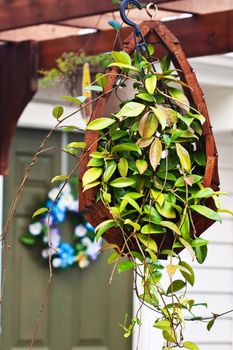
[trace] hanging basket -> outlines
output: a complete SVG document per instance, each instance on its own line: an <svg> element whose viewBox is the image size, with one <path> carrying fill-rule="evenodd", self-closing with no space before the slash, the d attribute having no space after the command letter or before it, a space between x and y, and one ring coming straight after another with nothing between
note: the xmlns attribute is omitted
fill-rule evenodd
<svg viewBox="0 0 233 350"><path fill-rule="evenodd" d="M216 192L219 188L219 182L217 158L217 152L207 109L202 91L197 81L196 76L189 64L178 40L167 28L165 25L158 21L145 21L140 27L143 35L147 43L154 44L156 55L159 58L168 53L174 66L178 70L181 80L187 84L192 89L184 89L190 101L200 113L204 116L206 120L202 128L206 151L206 165L203 183L205 187L210 187ZM98 132L94 131L87 131L85 136L86 148L82 156L80 172L80 184L79 192L80 208L85 214L87 220L95 227L105 220L112 219L111 214L101 201L96 201L98 189L94 188L83 192L81 182L83 175L87 169L87 164L89 160L89 154L97 149ZM192 216L196 231L196 236L199 236L215 222L197 213L193 213ZM104 235L105 240L111 244L115 244L121 249L124 245L125 240L119 228L110 228ZM96 104L92 114L91 120L101 117L109 97L110 93L101 96ZM158 245L163 249L171 249L173 240L169 234L165 234L163 240L157 235L151 235ZM105 92L111 91L116 79L116 75L119 71L118 67L109 70L109 78L107 86L105 88ZM123 50L130 55L135 49L135 41L132 33L124 43ZM208 198L205 202L206 206L216 211L214 202L212 198ZM138 250L137 246L133 240L130 240L129 247L132 249ZM176 251L182 250L182 248L178 248Z"/></svg>

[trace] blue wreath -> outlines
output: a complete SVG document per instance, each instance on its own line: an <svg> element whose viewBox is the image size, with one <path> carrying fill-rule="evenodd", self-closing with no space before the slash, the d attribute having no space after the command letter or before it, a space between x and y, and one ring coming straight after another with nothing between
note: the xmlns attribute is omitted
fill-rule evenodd
<svg viewBox="0 0 233 350"><path fill-rule="evenodd" d="M101 246L101 242L96 242L94 228L85 219L82 213L78 211L77 180L76 178L72 178L70 182L64 188L58 199L57 196L63 183L60 187L55 187L50 190L46 199L42 206L49 208L53 205L50 215L46 214L41 215L39 220L37 216L29 225L27 234L21 234L20 241L27 246L40 246L41 255L44 260L48 260L50 255L52 266L57 269L66 269L72 266L78 266L81 268L85 268L98 257ZM68 219L72 226L72 243L68 242L62 240L62 233L59 225L66 221ZM48 240L50 240L53 248L48 248ZM53 204L53 201L57 198L56 202Z"/></svg>

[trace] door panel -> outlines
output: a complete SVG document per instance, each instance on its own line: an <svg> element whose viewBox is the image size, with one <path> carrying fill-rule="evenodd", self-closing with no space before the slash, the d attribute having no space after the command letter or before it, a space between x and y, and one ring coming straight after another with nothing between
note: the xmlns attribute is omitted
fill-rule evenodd
<svg viewBox="0 0 233 350"><path fill-rule="evenodd" d="M54 271L52 285L42 317L33 349L40 350L130 350L131 346L130 341L123 338L122 332L118 325L122 322L126 313L131 314L131 287L132 279L130 274L116 275L111 286L107 283L111 273L111 267L106 264L107 256L106 252L84 270L74 268L67 271ZM42 262L36 249L23 246L19 242L19 236L26 231L33 212L45 198L50 187L51 178L60 173L60 152L43 154L38 160L27 183L22 200L8 235L8 243L12 248L3 254L7 265L6 282L2 310L2 350L24 350L28 349L39 313L48 278L48 266ZM31 158L46 132L19 129L12 144L10 163L10 175L5 179L4 196L5 217L11 200L21 180L22 175ZM53 146L59 147L61 143L60 133L53 136ZM69 231L69 224L65 224L64 231ZM73 141L78 136L72 135L69 141Z"/></svg>

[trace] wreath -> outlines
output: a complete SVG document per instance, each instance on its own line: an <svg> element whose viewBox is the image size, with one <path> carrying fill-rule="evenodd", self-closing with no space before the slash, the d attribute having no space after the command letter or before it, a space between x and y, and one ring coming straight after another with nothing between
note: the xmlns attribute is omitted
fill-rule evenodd
<svg viewBox="0 0 233 350"><path fill-rule="evenodd" d="M27 233L20 236L20 242L27 246L39 246L42 259L46 261L51 255L51 262L53 267L57 269L66 269L72 266L78 266L81 268L85 268L98 257L101 246L101 241L96 242L94 229L92 225L86 221L83 215L78 209L77 178L72 178L70 182L66 184L60 195L59 194L61 188L65 184L61 184L59 187L55 187L50 190L46 199L42 205L47 208L52 208L50 214L47 213L33 219L33 221L29 224ZM72 243L62 239L62 229L58 226L66 221L67 219L72 226ZM52 248L48 247L49 238Z"/></svg>

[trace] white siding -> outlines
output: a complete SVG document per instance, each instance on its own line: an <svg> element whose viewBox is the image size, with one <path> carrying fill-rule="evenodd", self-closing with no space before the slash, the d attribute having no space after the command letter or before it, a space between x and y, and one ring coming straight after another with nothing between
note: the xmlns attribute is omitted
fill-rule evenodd
<svg viewBox="0 0 233 350"><path fill-rule="evenodd" d="M208 309L201 307L195 310L202 316L209 316L210 312L221 313L233 308L233 218L224 214L222 224L218 223L214 224L209 230L204 233L202 237L206 238L210 241L208 257L203 265L195 263L194 267L196 279L194 288L190 289L188 295L197 302L204 302L208 303ZM185 335L185 339L198 343L201 350L233 350L233 314L228 314L217 321L210 332L207 331L206 325L198 322L191 322L186 325ZM233 210L233 134L229 132L216 134L216 139L219 155L219 169L221 185L221 190L228 192L231 196L222 197L223 208ZM156 344L156 349L161 349L162 345L162 340L159 332L155 330L151 327L155 317L152 312L144 310L142 316L143 325L141 333L139 350L154 350ZM136 350L137 338L135 335L133 350ZM186 259L190 259L188 253L184 252L183 255Z"/></svg>

